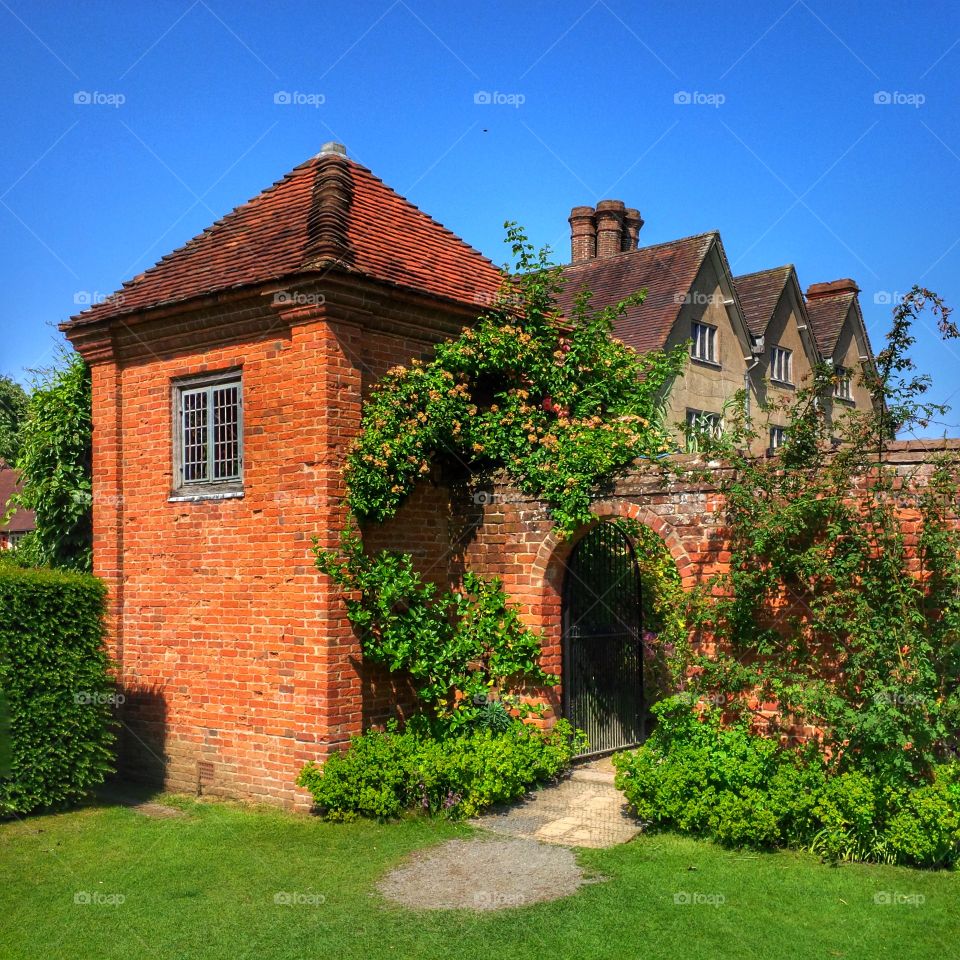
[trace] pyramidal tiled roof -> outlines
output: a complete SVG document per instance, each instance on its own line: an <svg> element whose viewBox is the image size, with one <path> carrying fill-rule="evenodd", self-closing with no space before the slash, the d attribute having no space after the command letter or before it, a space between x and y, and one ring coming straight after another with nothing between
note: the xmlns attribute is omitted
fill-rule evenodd
<svg viewBox="0 0 960 960"><path fill-rule="evenodd" d="M734 281L749 330L755 336L763 335L770 321L793 271L793 265L786 265L736 277Z"/></svg>
<svg viewBox="0 0 960 960"><path fill-rule="evenodd" d="M249 287L301 273L332 268L348 270L390 284L473 306L485 302L498 291L502 277L495 264L378 179L367 167L347 158L338 144L295 168L284 177L127 283L113 296L78 315L65 326L85 324L239 288Z"/></svg>
<svg viewBox="0 0 960 960"><path fill-rule="evenodd" d="M710 248L720 237L715 231L693 236L564 267L563 274L565 285L558 299L558 306L563 316L569 316L577 296L585 289L592 291L591 309L601 309L617 303L645 287L649 293L641 305L630 308L618 322L615 331L617 337L640 352L662 349L665 345L681 308Z"/></svg>

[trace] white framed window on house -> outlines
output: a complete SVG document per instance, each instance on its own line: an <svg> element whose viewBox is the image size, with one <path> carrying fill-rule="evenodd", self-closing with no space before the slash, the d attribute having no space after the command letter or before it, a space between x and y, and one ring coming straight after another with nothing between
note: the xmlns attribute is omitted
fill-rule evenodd
<svg viewBox="0 0 960 960"><path fill-rule="evenodd" d="M717 363L717 328L711 325L694 321L691 325L691 339L690 356L694 359L705 362Z"/></svg>
<svg viewBox="0 0 960 960"><path fill-rule="evenodd" d="M771 347L770 358L769 376L772 381L787 384L793 384L792 351L778 346Z"/></svg>
<svg viewBox="0 0 960 960"><path fill-rule="evenodd" d="M835 369L834 398L849 401L853 401L852 388L852 372L847 368L838 365Z"/></svg>
<svg viewBox="0 0 960 960"><path fill-rule="evenodd" d="M701 410L688 408L686 412L686 421L688 433L691 437L704 436L718 438L723 435L723 419L720 414Z"/></svg>
<svg viewBox="0 0 960 960"><path fill-rule="evenodd" d="M12 550L16 548L26 535L26 531L17 531L13 532L8 532L6 539L6 548Z"/></svg>
<svg viewBox="0 0 960 960"><path fill-rule="evenodd" d="M243 413L242 380L238 370L175 381L173 387L174 431L174 495L187 497L198 496L237 495L242 492L243 454Z"/></svg>
<svg viewBox="0 0 960 960"><path fill-rule="evenodd" d="M786 440L786 428L779 426L773 426L770 428L769 439L770 437L769 450L771 453L775 452L783 445Z"/></svg>

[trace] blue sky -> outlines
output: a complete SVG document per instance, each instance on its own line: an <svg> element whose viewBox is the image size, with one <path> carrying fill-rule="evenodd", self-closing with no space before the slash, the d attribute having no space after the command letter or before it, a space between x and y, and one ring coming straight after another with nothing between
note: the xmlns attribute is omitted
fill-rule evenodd
<svg viewBox="0 0 960 960"><path fill-rule="evenodd" d="M502 221L520 220L537 244L549 244L566 260L569 207L611 197L640 208L645 221L641 242L652 243L719 228L736 274L793 261L803 284L854 276L875 347L887 326L890 297L920 281L960 306L960 109L960 6L954 2L837 4L818 0L667 4L616 0L461 4L443 0L383 0L348 3L163 0L117 3L0 0L0 63L4 149L0 153L0 261L3 265L0 371L25 380L25 369L49 363L57 337L53 325L80 309L85 298L103 296L335 139L384 180L499 263L505 259ZM918 328L917 364L935 378L934 397L960 406L960 344L942 344L928 320ZM960 408L932 431L960 435Z"/></svg>

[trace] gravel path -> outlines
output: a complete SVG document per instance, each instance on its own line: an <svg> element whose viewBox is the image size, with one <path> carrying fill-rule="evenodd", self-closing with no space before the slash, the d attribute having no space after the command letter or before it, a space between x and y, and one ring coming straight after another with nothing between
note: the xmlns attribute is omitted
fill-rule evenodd
<svg viewBox="0 0 960 960"><path fill-rule="evenodd" d="M587 881L571 849L545 845L530 839L478 837L465 840L456 839L416 853L405 863L387 875L378 885L381 894L387 899L412 909L485 911L503 909L562 898L572 894Z"/></svg>

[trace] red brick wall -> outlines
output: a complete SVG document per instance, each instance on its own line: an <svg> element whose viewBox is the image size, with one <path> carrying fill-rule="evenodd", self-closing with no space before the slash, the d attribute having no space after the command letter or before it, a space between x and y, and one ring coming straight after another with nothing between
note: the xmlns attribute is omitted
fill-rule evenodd
<svg viewBox="0 0 960 960"><path fill-rule="evenodd" d="M385 715L394 696L394 680L361 668L358 647L340 601L313 567L312 538L331 547L343 522L342 456L358 427L362 387L381 376L386 367L427 351L430 340L379 333L319 316L315 315L251 336L170 336L171 322L119 335L115 351L125 359L93 362L95 571L109 584L110 643L123 693L121 764L126 774L162 780L170 789L209 792L306 806L307 796L293 785L302 763L326 755L375 718ZM241 367L244 397L244 498L171 503L173 475L171 378ZM213 314L219 323L229 319L222 310Z"/></svg>
<svg viewBox="0 0 960 960"><path fill-rule="evenodd" d="M496 484L484 495L461 494L458 500L465 518L460 527L471 530L461 560L466 567L483 575L500 577L511 600L519 605L527 624L543 631L546 641L542 662L545 669L561 676L561 685L539 693L552 710L546 719L558 713L562 700L562 599L566 564L575 543L590 527L565 540L557 536L545 505L505 484ZM594 504L596 518L628 517L645 524L659 534L676 562L684 585L688 588L719 571L728 560L719 513L720 500L712 485L665 485L657 473L640 471L620 482Z"/></svg>

